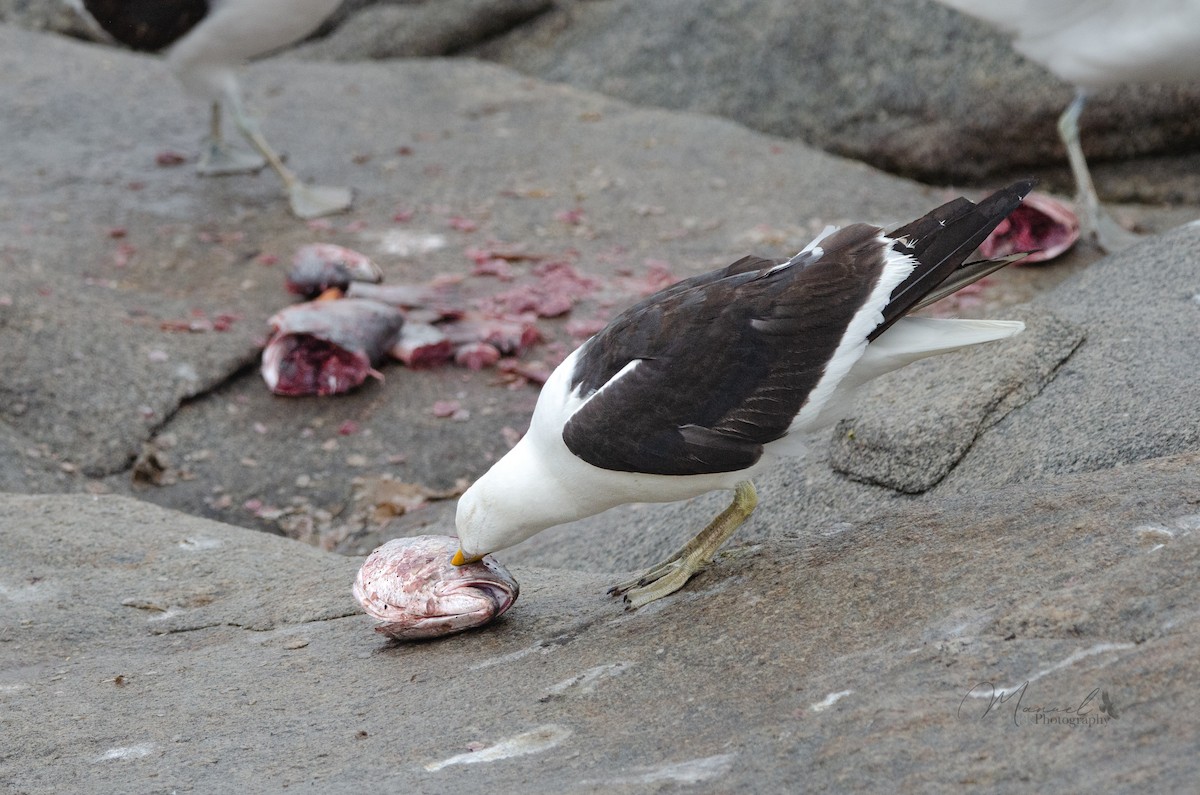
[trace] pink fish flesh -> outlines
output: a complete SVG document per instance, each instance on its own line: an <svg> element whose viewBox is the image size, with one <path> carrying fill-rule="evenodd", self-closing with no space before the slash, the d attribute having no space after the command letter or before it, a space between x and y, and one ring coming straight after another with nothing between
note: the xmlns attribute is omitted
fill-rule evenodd
<svg viewBox="0 0 1200 795"><path fill-rule="evenodd" d="M520 355L532 346L541 341L541 335L531 319L519 316L490 316L478 314L467 314L461 319L442 324L440 328L456 347L477 342L484 342L506 355Z"/></svg>
<svg viewBox="0 0 1200 795"><path fill-rule="evenodd" d="M409 322L404 325L397 342L390 351L391 355L400 360L407 366L413 369L423 369L437 367L455 357L454 346L446 335L434 325L417 322Z"/></svg>
<svg viewBox="0 0 1200 795"><path fill-rule="evenodd" d="M979 248L979 255L985 259L995 259L1019 252L1032 252L1020 263L1029 264L1047 261L1056 258L1071 248L1080 236L1080 226L1078 216L1065 204L1045 194L1034 192L1026 196L1022 204L997 226Z"/></svg>
<svg viewBox="0 0 1200 795"><path fill-rule="evenodd" d="M275 394L291 396L337 394L358 386L370 375L379 375L374 366L383 360L396 341L404 322L403 312L396 308L373 300L349 298L298 304L286 308L269 319L274 332L262 354L261 373L270 390Z"/></svg>
<svg viewBox="0 0 1200 795"><path fill-rule="evenodd" d="M379 283L383 277L382 271L371 259L360 253L334 244L317 243L306 245L297 250L286 278L287 290L308 297L313 297L331 288L347 289L352 282Z"/></svg>
<svg viewBox="0 0 1200 795"><path fill-rule="evenodd" d="M461 344L454 353L455 364L473 370L480 370L494 365L501 357L500 351L492 345L482 342Z"/></svg>
<svg viewBox="0 0 1200 795"><path fill-rule="evenodd" d="M507 611L518 597L519 585L504 567L488 556L477 562L455 567L450 561L459 544L455 537L424 535L390 540L370 554L360 569L353 586L353 594L365 612L381 622L374 630L397 640L434 638L487 624Z"/></svg>

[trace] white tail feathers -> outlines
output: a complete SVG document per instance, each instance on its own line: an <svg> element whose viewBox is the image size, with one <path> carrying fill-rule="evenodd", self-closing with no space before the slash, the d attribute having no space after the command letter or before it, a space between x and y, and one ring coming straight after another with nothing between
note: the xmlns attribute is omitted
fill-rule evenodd
<svg viewBox="0 0 1200 795"><path fill-rule="evenodd" d="M1020 321L945 319L918 317L904 317L868 345L863 355L854 365L843 382L848 386L857 385L926 357L949 352L974 345L1007 338L1023 331L1026 325Z"/></svg>
<svg viewBox="0 0 1200 795"><path fill-rule="evenodd" d="M851 414L858 387L875 378L924 358L979 344L1000 340L1022 332L1025 323L1018 321L939 319L919 317L904 317L868 345L864 353L853 365L815 416L809 418L801 427L793 422L792 431L812 431L829 425ZM779 455L799 455L803 450L800 433L771 443L771 449Z"/></svg>

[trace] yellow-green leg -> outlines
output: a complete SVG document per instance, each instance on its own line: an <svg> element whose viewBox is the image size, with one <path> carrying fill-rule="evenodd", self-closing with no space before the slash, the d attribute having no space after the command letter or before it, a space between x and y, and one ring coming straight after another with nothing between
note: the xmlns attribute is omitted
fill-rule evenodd
<svg viewBox="0 0 1200 795"><path fill-rule="evenodd" d="M732 503L705 528L668 559L648 570L638 578L619 583L608 590L609 595L623 595L628 608L633 609L673 593L683 587L690 578L710 563L718 550L756 508L757 494L750 480L736 484Z"/></svg>

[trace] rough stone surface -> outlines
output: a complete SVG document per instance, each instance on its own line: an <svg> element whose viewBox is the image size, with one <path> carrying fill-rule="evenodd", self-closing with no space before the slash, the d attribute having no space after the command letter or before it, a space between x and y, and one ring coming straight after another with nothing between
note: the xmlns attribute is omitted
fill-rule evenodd
<svg viewBox="0 0 1200 795"><path fill-rule="evenodd" d="M0 184L0 490L0 538L0 782L13 792L222 791L229 789L582 792L831 790L1100 789L1183 792L1197 779L1197 616L1191 596L1200 558L1200 400L1194 389L1200 227L1182 228L1095 264L1087 251L1043 268L1008 268L984 290L984 313L1055 317L1087 338L1039 393L984 430L940 483L919 496L852 480L832 467L829 432L808 439L811 453L759 482L760 506L726 553L682 593L630 615L602 593L607 584L674 548L722 507L719 493L683 504L630 506L534 537L501 557L522 583L521 601L495 626L440 642L402 646L381 641L348 595L358 561L234 524L286 533L353 553L397 534L450 531L453 500L438 501L383 525L360 519L360 493L385 476L440 490L479 474L527 422L537 390L498 384L495 374L384 368L385 378L341 399L291 400L270 396L253 367L267 316L287 302L282 270L298 245L329 240L370 253L393 283L457 274L468 297L487 296L531 278L519 263L514 284L472 275L468 248L513 243L567 262L604 285L563 319L541 324L551 341L533 354L550 362L577 341L565 327L627 305L651 265L686 277L750 253L785 256L830 222L901 222L951 196L715 117L648 109L465 59L344 64L268 60L246 70L246 91L267 132L305 177L359 189L351 214L307 225L290 218L271 174L199 180L190 168L155 165L162 151L193 157L207 113L184 98L159 60L0 26L0 138L8 148ZM1086 726L1036 723L1036 710L1076 708L1107 693L1118 717ZM956 377L964 395L994 394L1015 376L1005 368ZM972 401L947 398L939 424L968 427L980 416ZM1027 683L1019 706L966 695ZM470 411L464 422L437 419L429 408L452 397ZM1126 207L1159 231L1181 215ZM229 330L173 330L227 313ZM925 387L901 377L891 387L901 405ZM889 409L865 399L858 422L885 421Z"/></svg>
<svg viewBox="0 0 1200 795"><path fill-rule="evenodd" d="M629 614L601 592L611 577L517 567L523 596L508 614L489 628L435 642L399 645L374 635L369 618L355 613L347 590L358 561L114 496L0 496L0 692L6 738L0 780L17 792L208 791L235 786L343 791L381 785L407 791L638 792L665 787L707 792L787 790L800 780L816 791L907 789L959 792L964 781L1014 793L1033 778L1046 787L1186 790L1196 775L1199 616L1190 597L1200 558L1200 458L1187 455L889 511L834 534L739 549L720 559L681 596ZM1039 723L1078 716L1092 724ZM993 694L1025 686L1004 702ZM1114 713L1100 713L1103 693Z"/></svg>
<svg viewBox="0 0 1200 795"><path fill-rule="evenodd" d="M342 18L331 20L331 32L294 49L294 56L325 60L354 60L446 55L471 47L510 30L550 8L553 0L428 0L418 3L373 3L361 8L343 9Z"/></svg>
<svg viewBox="0 0 1200 795"><path fill-rule="evenodd" d="M463 53L482 55L540 77L599 91L637 103L720 114L755 129L790 138L926 181L985 181L999 173L1023 176L1034 169L1059 191L1074 190L1055 123L1074 89L1013 52L1004 36L985 24L928 0L823 0L798 4L783 0L558 0L348 0L295 54L304 57L338 61ZM1200 204L1200 125L1192 111L1200 97L1196 86L1135 86L1100 92L1090 99L1082 121L1083 141L1101 194L1111 201ZM62 3L0 0L0 21L85 38L96 36Z"/></svg>
<svg viewBox="0 0 1200 795"><path fill-rule="evenodd" d="M878 380L862 392L854 420L841 421L832 435L831 462L836 470L855 478L908 493L922 493L940 482L986 429L1035 397L1084 339L1080 329L1046 312L1011 312L1006 319L1024 320L1027 329L1015 338L926 360ZM978 386L964 391L963 382Z"/></svg>
<svg viewBox="0 0 1200 795"><path fill-rule="evenodd" d="M1126 465L1151 456L1196 449L1200 444L1200 411L1195 398L1195 375L1200 372L1200 348L1195 339L1200 320L1200 224L1191 224L1102 260L1038 301L1040 305L1083 329L1086 340L1037 399L1019 414L997 424L960 465L964 485L984 470L995 484L1070 472L1091 471Z"/></svg>
<svg viewBox="0 0 1200 795"><path fill-rule="evenodd" d="M64 1L30 0L0 0L0 23L16 25L30 30L49 31L85 37L89 34L87 29L73 9Z"/></svg>
<svg viewBox="0 0 1200 795"><path fill-rule="evenodd" d="M1013 52L1004 37L984 24L928 0L831 0L797 3L786 0L665 0L578 0L561 3L557 10L480 49L485 56L546 79L566 82L643 104L716 113L765 132L789 137L896 172L936 180L976 180L990 174L1062 166L1065 158L1055 121L1073 95L1073 88ZM1193 111L1200 96L1198 87L1140 86L1100 92L1089 103L1082 121L1084 147L1093 162L1164 153L1193 152L1200 143L1200 126ZM1200 191L1194 168L1183 177L1164 167L1155 189L1144 179L1098 180L1101 191L1118 199L1155 190L1158 197L1185 192L1195 204Z"/></svg>

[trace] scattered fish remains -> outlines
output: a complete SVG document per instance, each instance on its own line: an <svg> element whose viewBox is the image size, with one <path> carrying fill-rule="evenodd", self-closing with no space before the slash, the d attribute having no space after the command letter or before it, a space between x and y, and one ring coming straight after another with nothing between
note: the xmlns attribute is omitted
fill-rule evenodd
<svg viewBox="0 0 1200 795"><path fill-rule="evenodd" d="M1080 219L1066 204L1043 193L1033 192L995 229L979 247L979 255L985 259L996 259L1020 252L1030 252L1021 260L1022 264L1032 264L1051 260L1069 251L1080 237Z"/></svg>
<svg viewBox="0 0 1200 795"><path fill-rule="evenodd" d="M353 586L353 593L365 613L381 621L374 631L398 640L409 640L434 638L485 625L506 612L519 596L519 584L504 567L490 557L462 566L453 566L450 559L458 546L458 539L446 536L424 535L390 540L370 554L360 569Z"/></svg>
<svg viewBox="0 0 1200 795"><path fill-rule="evenodd" d="M423 284L383 284L383 271L368 256L343 246L317 242L298 248L285 278L288 291L312 300L283 309L271 318L272 334L262 354L261 372L269 390L283 396L334 395L356 388L372 376L382 378L379 368L391 358L414 370L453 366L474 370L496 369L509 384L544 383L551 369L545 363L521 361L529 350L545 340L537 324L539 319L561 317L604 286L600 281L579 271L568 260L497 245L468 249L467 256L475 262L474 275L509 283L516 277L511 264L527 261L529 281L469 301L458 289L465 277L442 274ZM1063 203L1035 193L981 247L981 255L992 260L1014 251L1036 250L1026 262L1044 261L1065 252L1079 236L1079 221ZM644 282L626 284L640 294L652 292L676 281L666 264L654 261ZM587 337L605 327L607 317L574 320L565 327L572 336Z"/></svg>
<svg viewBox="0 0 1200 795"><path fill-rule="evenodd" d="M557 264L536 276L553 279L539 288L541 301L526 311L510 311L485 299L479 309L470 308L453 287L461 280L442 278L423 285L381 284L382 270L365 255L342 246L320 243L303 246L297 251L286 277L287 290L313 300L283 309L269 320L273 330L262 356L261 373L273 393L288 396L339 394L361 385L369 376L382 377L378 369L390 356L415 370L452 364L477 371L504 363L504 357L519 357L543 339L535 324L538 318L565 311L582 296L586 279L563 272L568 266ZM540 373L540 368L529 368L530 374Z"/></svg>

